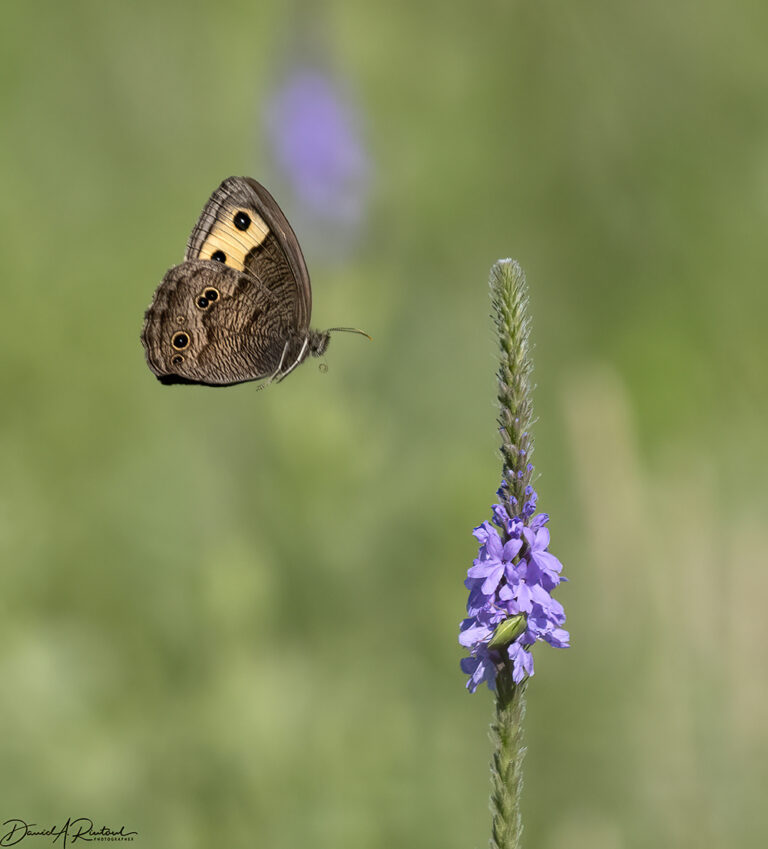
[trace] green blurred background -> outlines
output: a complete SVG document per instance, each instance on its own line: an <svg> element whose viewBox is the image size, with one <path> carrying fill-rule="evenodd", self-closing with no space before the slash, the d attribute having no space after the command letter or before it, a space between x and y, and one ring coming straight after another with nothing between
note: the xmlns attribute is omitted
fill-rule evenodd
<svg viewBox="0 0 768 849"><path fill-rule="evenodd" d="M459 4L338 0L310 9L278 3L74 2L6 3L0 35L3 306L0 681L0 821L14 817L49 825L79 815L139 830L137 845L149 847L478 847L487 842L490 694L464 692L456 636L466 599L462 581L476 548L470 529L487 516L499 476L494 419L494 354L486 282L490 263L509 254L523 263L531 288L535 343L539 504L552 515L553 546L572 581L560 590L574 646L566 652L539 646L529 695L525 811L527 846L548 849L759 846L768 842L766 695L766 333L768 241L768 6L763 2L498 2ZM355 247L334 257L334 235L314 240L298 202L277 194L303 242L314 285L314 327L355 323L375 338L334 337L323 375L314 360L266 392L159 386L145 366L139 336L144 311L165 269L181 260L186 238L209 193L230 173L279 185L262 127L262 107L314 26L323 60L353 96L372 169L366 217Z"/></svg>

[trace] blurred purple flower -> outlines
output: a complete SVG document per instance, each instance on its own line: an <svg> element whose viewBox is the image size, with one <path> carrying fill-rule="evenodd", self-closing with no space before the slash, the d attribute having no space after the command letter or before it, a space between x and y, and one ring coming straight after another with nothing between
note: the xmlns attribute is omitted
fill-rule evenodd
<svg viewBox="0 0 768 849"><path fill-rule="evenodd" d="M560 627L566 621L562 605L549 594L564 579L561 575L562 566L557 558L549 552L550 534L544 526L549 518L547 514L533 514L537 500L536 492L528 485L522 516L510 516L505 507L499 504L493 505L492 512L497 529L486 521L472 531L480 544L478 555L468 573L465 583L470 592L467 610L469 615L461 624L459 639L461 645L470 650L470 657L462 659L461 668L469 677L467 686L471 693L484 681L493 690L498 668L505 650L512 664L512 676L515 684L534 674L533 658L529 650L536 641L544 641L557 648L569 647L569 633ZM519 614L525 614L525 629L506 649L490 649L489 645L498 626L505 620Z"/></svg>
<svg viewBox="0 0 768 849"><path fill-rule="evenodd" d="M318 219L351 227L359 222L365 211L368 192L370 165L358 127L358 115L350 98L330 75L312 66L297 66L277 87L266 106L265 121L268 142L278 167L307 213Z"/></svg>

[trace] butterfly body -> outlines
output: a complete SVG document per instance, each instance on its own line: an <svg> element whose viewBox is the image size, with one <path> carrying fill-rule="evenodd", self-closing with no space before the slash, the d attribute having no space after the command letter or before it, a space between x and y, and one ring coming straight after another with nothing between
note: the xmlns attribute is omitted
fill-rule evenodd
<svg viewBox="0 0 768 849"><path fill-rule="evenodd" d="M220 386L255 380L281 379L310 355L321 356L327 348L331 334L310 329L311 291L309 277L297 238L274 199L260 184L249 178L232 177L224 181L210 198L189 238L184 262L167 271L145 316L142 339L149 368L163 384L186 383Z"/></svg>

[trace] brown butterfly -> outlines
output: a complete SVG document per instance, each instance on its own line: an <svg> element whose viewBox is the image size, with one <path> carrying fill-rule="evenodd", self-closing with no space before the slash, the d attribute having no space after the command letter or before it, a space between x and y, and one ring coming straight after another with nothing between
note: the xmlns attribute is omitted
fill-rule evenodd
<svg viewBox="0 0 768 849"><path fill-rule="evenodd" d="M216 386L266 379L265 385L283 379L311 354L320 357L328 347L331 331L346 331L368 335L354 328L333 328L323 331L309 329L312 296L309 276L299 243L289 223L270 193L253 178L229 177L213 192L189 238L184 262L167 271L147 311L141 338L149 367L162 384L198 384Z"/></svg>

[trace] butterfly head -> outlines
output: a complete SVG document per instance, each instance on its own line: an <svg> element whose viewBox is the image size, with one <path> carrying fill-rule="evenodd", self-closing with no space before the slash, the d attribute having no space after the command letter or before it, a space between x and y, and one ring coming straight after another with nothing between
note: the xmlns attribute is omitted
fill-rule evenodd
<svg viewBox="0 0 768 849"><path fill-rule="evenodd" d="M321 357L327 350L330 340L330 331L324 331L310 330L308 337L308 353L316 357Z"/></svg>
<svg viewBox="0 0 768 849"><path fill-rule="evenodd" d="M370 341L371 337L363 331L356 328L336 327L322 331L310 330L308 337L307 353L317 357L322 356L327 350L330 340L330 334L334 332L350 332L365 336Z"/></svg>

